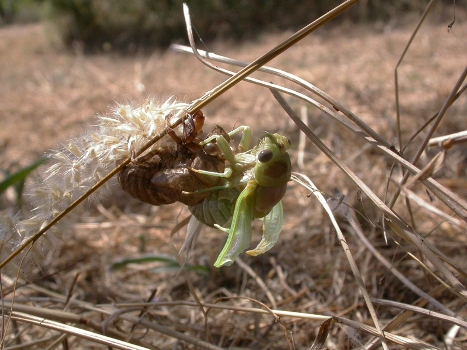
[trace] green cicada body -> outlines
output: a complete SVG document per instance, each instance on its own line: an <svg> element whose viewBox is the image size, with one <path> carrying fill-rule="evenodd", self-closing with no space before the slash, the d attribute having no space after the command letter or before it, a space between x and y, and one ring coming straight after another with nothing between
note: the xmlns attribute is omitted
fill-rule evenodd
<svg viewBox="0 0 467 350"><path fill-rule="evenodd" d="M251 255L259 255L270 249L276 242L283 225L283 212L281 200L286 191L287 185L291 175L291 164L287 150L290 146L290 140L278 134L267 134L261 138L258 145L249 151L233 153L225 140L220 136L215 136L204 141L209 143L212 138L216 138L218 146L222 151L224 156L230 163L223 174L201 171L197 172L223 177L223 184L213 188L214 192L200 203L189 208L192 213L199 221L228 233L228 239L215 264L216 267L232 264L236 257L250 246L252 231L251 225L254 218L261 218L263 222L263 238L256 248L246 252ZM249 128L241 127L235 131L244 130L244 136L240 144L240 149L248 148L249 138ZM230 228L224 228L229 224Z"/></svg>

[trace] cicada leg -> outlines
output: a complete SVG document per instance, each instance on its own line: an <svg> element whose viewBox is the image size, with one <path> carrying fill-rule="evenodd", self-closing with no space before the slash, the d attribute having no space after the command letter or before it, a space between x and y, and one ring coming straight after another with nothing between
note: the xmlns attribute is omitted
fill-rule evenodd
<svg viewBox="0 0 467 350"><path fill-rule="evenodd" d="M200 189L193 192L183 191L181 193L185 195L202 193L211 192L215 191L228 189L232 187L230 183L227 182L227 183L223 185L215 186L203 189ZM219 177L223 177L222 175L226 172L220 173L203 171L199 171L194 169L190 169L191 171L195 171L201 174L212 175L210 176Z"/></svg>
<svg viewBox="0 0 467 350"><path fill-rule="evenodd" d="M212 135L201 142L200 145L204 145L210 142L215 140L226 158L228 160L232 163L235 163L234 153L232 151L228 143L223 136L219 135ZM236 151L238 153L245 152L249 148L251 141L251 128L248 126L240 126L228 133L229 137L230 137L239 132L242 132L242 137Z"/></svg>
<svg viewBox="0 0 467 350"><path fill-rule="evenodd" d="M178 145L187 145L195 141L198 135L202 134L202 126L203 128L205 118L201 110L193 114L188 114L182 125L182 137L178 136L175 132L175 130L170 127L170 116L165 117L167 133Z"/></svg>
<svg viewBox="0 0 467 350"><path fill-rule="evenodd" d="M245 152L249 149L251 142L251 128L248 126L240 126L228 133L230 137L231 136L239 132L242 132L242 137L237 148L236 152L239 153Z"/></svg>
<svg viewBox="0 0 467 350"><path fill-rule="evenodd" d="M230 164L223 173L208 172L200 169L193 169L196 173L218 177L229 178L233 172L239 173L243 170L243 166L236 157L229 144L225 137L221 135L213 135L199 143L203 146L213 141L216 141L217 145L221 152L223 156ZM251 130L249 126L241 126L228 133L229 137L239 132L243 132L241 140L237 148L237 152L243 152L249 147L251 140ZM244 154L241 158L245 158Z"/></svg>
<svg viewBox="0 0 467 350"><path fill-rule="evenodd" d="M198 169L189 169L192 171L199 174L221 178L229 179L233 173L241 173L244 169L244 162L249 156L253 159L248 159L247 163L250 165L254 164L254 156L241 153L238 156L241 159L237 159L237 156L232 150L229 143L223 135L213 135L200 142L200 146L204 146L209 144L215 140L218 148L225 159L229 161L230 165L225 168L224 172L215 172ZM226 134L230 137L238 132L242 132L242 137L236 152L244 152L242 150L248 149L251 139L251 130L249 126L241 126ZM195 191L198 192L208 192L227 189L232 187L231 183L227 181L225 184Z"/></svg>
<svg viewBox="0 0 467 350"><path fill-rule="evenodd" d="M199 148L198 144L194 142L197 136L201 133L205 118L201 110L191 115L190 113L183 123L183 132L182 137L177 135L174 129L170 128L170 115L165 116L165 120L168 137L169 135L178 146L183 145L193 153L197 152ZM129 147L129 150L133 164L141 164L147 162L155 156L170 157L175 156L169 151L165 151L157 148L138 156L136 155L136 151L134 146L135 140L130 138L128 143Z"/></svg>
<svg viewBox="0 0 467 350"><path fill-rule="evenodd" d="M221 135L213 135L199 144L203 146L215 140L216 140L218 146L221 151L223 156L232 164L236 164L235 156L226 139ZM232 174L232 167L226 167L223 173L213 172L200 169L190 169L195 173L217 177L229 178Z"/></svg>
<svg viewBox="0 0 467 350"><path fill-rule="evenodd" d="M232 174L232 170L230 167L226 167L226 168L223 173L222 173L207 171L199 169L189 169L192 171L199 174L207 175L215 177L229 178Z"/></svg>
<svg viewBox="0 0 467 350"><path fill-rule="evenodd" d="M202 129L204 125L205 118L202 111L200 110L192 114L188 114L188 117L184 120L183 125L183 138L182 143L185 144L195 141L196 137L202 133Z"/></svg>

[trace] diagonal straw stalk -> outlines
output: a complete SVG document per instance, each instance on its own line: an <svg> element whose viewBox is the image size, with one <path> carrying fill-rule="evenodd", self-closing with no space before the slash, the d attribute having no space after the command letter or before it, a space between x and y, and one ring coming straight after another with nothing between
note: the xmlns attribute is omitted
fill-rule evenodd
<svg viewBox="0 0 467 350"><path fill-rule="evenodd" d="M251 63L236 74L225 81L212 90L207 92L199 99L194 101L187 109L188 114L194 113L211 102L262 66L295 44L309 34L338 15L357 2L359 0L347 0L327 13L300 30L278 45ZM0 264L0 269L2 268L12 260L30 244L34 244L37 240L60 220L70 212L106 182L130 163L131 158L127 158L107 175L98 182L79 198L36 233L23 242L20 246L3 261ZM168 129L166 128L143 146L136 155L138 155L142 153L167 134ZM173 128L181 124L186 117L186 115L172 124L168 127ZM184 3L184 13L188 15L188 6Z"/></svg>
<svg viewBox="0 0 467 350"><path fill-rule="evenodd" d="M192 113L197 111L228 90L246 77L295 44L312 32L357 2L359 0L348 0L343 3L311 23L294 34L271 50L258 58L242 69L236 74L219 85L212 92L209 92L199 99L191 106L187 110L188 113ZM184 12L188 12L188 7L184 3Z"/></svg>

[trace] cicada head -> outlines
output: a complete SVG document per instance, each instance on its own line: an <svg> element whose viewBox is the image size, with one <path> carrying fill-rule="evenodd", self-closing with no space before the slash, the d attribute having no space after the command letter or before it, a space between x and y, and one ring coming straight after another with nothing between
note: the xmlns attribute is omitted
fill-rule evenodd
<svg viewBox="0 0 467 350"><path fill-rule="evenodd" d="M290 141L284 136L277 134L268 134L270 133L264 135L259 145L255 148L254 152L256 155L256 165L254 169L255 179L259 186L264 187L281 187L289 181L291 176L291 164L289 155L287 151L290 146Z"/></svg>

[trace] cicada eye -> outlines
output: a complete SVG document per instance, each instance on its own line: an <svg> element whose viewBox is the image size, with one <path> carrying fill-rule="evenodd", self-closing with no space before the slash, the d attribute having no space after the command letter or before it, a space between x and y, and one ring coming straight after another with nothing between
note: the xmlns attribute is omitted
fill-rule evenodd
<svg viewBox="0 0 467 350"><path fill-rule="evenodd" d="M209 143L204 146L204 150L206 153L207 154L212 156L217 155L218 155L220 151L218 146L216 144L212 143Z"/></svg>
<svg viewBox="0 0 467 350"><path fill-rule="evenodd" d="M273 153L271 150L267 149L260 151L257 158L260 163L265 163L270 161L273 157Z"/></svg>

